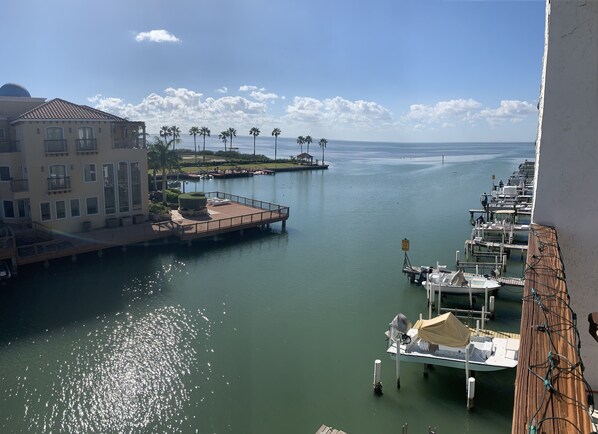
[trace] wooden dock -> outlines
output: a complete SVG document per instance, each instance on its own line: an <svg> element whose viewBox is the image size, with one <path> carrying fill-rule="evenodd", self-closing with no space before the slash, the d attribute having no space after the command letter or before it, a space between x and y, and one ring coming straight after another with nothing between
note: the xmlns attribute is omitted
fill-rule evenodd
<svg viewBox="0 0 598 434"><path fill-rule="evenodd" d="M76 255L117 247L125 248L129 245L144 244L154 240L169 240L190 242L195 239L204 238L247 229L266 226L281 221L284 229L289 215L289 207L220 192L209 192L206 196L219 202L208 206L208 215L192 219L184 218L176 211L172 211L172 220L161 222L146 222L113 228L105 228L73 234L56 234L48 241L13 247L11 255L14 268L20 266L66 257L76 258ZM9 244L14 242L11 237Z"/></svg>
<svg viewBox="0 0 598 434"><path fill-rule="evenodd" d="M568 290L558 244L557 234L555 229L533 224L530 232L520 333L521 340L517 370L512 428L512 434L544 433L549 434L566 434L589 433L593 431L589 412L588 393L583 377L582 362L579 350L579 335L569 302Z"/></svg>
<svg viewBox="0 0 598 434"><path fill-rule="evenodd" d="M481 240L481 241L469 239L465 241L465 246L466 252L471 253L475 247L484 248L492 251L503 250L515 250L523 252L527 251L528 247L527 244L516 244L497 242L487 241Z"/></svg>
<svg viewBox="0 0 598 434"><path fill-rule="evenodd" d="M503 286L513 286L524 287L524 279L515 277L503 276L496 277L491 277L499 282ZM419 276L421 272L421 267L417 266L405 265L403 268L403 273L408 275L410 281L415 282L417 276ZM463 273L466 275L474 275L471 273ZM480 267L485 264L480 263Z"/></svg>

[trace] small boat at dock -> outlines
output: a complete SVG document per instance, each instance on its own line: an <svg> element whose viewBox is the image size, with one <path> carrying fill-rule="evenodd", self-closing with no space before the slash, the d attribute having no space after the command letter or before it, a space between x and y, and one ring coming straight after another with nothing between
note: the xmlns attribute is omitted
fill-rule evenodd
<svg viewBox="0 0 598 434"><path fill-rule="evenodd" d="M495 292L500 288L501 284L496 280L489 276L476 274L465 273L461 270L453 271L447 271L445 266L437 266L437 269L421 267L421 273L422 285L426 288L429 293L438 292L449 295L478 295Z"/></svg>
<svg viewBox="0 0 598 434"><path fill-rule="evenodd" d="M449 312L429 320L420 319L413 326L402 313L397 315L389 325L389 330L385 333L388 338L387 352L392 359L396 359L398 351L401 361L432 365L443 366L474 371L493 371L517 367L520 340L517 335L512 334L471 329L459 321L453 314Z"/></svg>

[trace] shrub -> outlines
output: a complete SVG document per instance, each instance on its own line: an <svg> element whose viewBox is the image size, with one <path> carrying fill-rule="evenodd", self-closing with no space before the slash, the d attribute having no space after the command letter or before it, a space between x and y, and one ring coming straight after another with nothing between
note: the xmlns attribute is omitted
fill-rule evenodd
<svg viewBox="0 0 598 434"><path fill-rule="evenodd" d="M180 191L176 190L167 190L166 193L166 199L167 203L177 203L180 193Z"/></svg>
<svg viewBox="0 0 598 434"><path fill-rule="evenodd" d="M149 212L155 214L162 214L167 213L169 209L164 205L161 203L151 203L149 207Z"/></svg>
<svg viewBox="0 0 598 434"><path fill-rule="evenodd" d="M199 210L205 208L207 204L207 198L203 192L191 192L193 193L182 194L178 196L180 208L190 210Z"/></svg>

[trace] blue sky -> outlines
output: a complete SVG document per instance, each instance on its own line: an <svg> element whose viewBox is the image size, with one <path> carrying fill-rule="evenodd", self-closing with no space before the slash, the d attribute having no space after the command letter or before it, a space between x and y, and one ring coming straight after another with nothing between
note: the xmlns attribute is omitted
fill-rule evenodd
<svg viewBox="0 0 598 434"><path fill-rule="evenodd" d="M177 125L185 132L193 125L206 126L216 133L232 126L242 133L254 125L267 135L277 126L285 137L308 135L333 139L416 142L437 141L535 141L544 42L545 2L541 0L480 0L476 1L406 0L132 0L17 0L3 2L0 11L4 18L0 33L4 51L1 81L23 84L34 96L50 98L58 97L147 123L149 132L156 132L160 125Z"/></svg>

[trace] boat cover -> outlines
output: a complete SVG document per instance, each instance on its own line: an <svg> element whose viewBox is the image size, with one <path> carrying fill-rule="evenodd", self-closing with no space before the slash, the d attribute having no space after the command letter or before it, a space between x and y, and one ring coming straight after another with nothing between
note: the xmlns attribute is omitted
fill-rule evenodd
<svg viewBox="0 0 598 434"><path fill-rule="evenodd" d="M462 270L458 270L453 276L450 283L451 286L463 286L467 284L467 280L465 278Z"/></svg>
<svg viewBox="0 0 598 434"><path fill-rule="evenodd" d="M465 347L469 342L470 336L470 332L468 328L456 318L453 314L450 312L429 320L418 320L413 327L418 330L418 334L421 339L437 345L443 345L451 347Z"/></svg>

